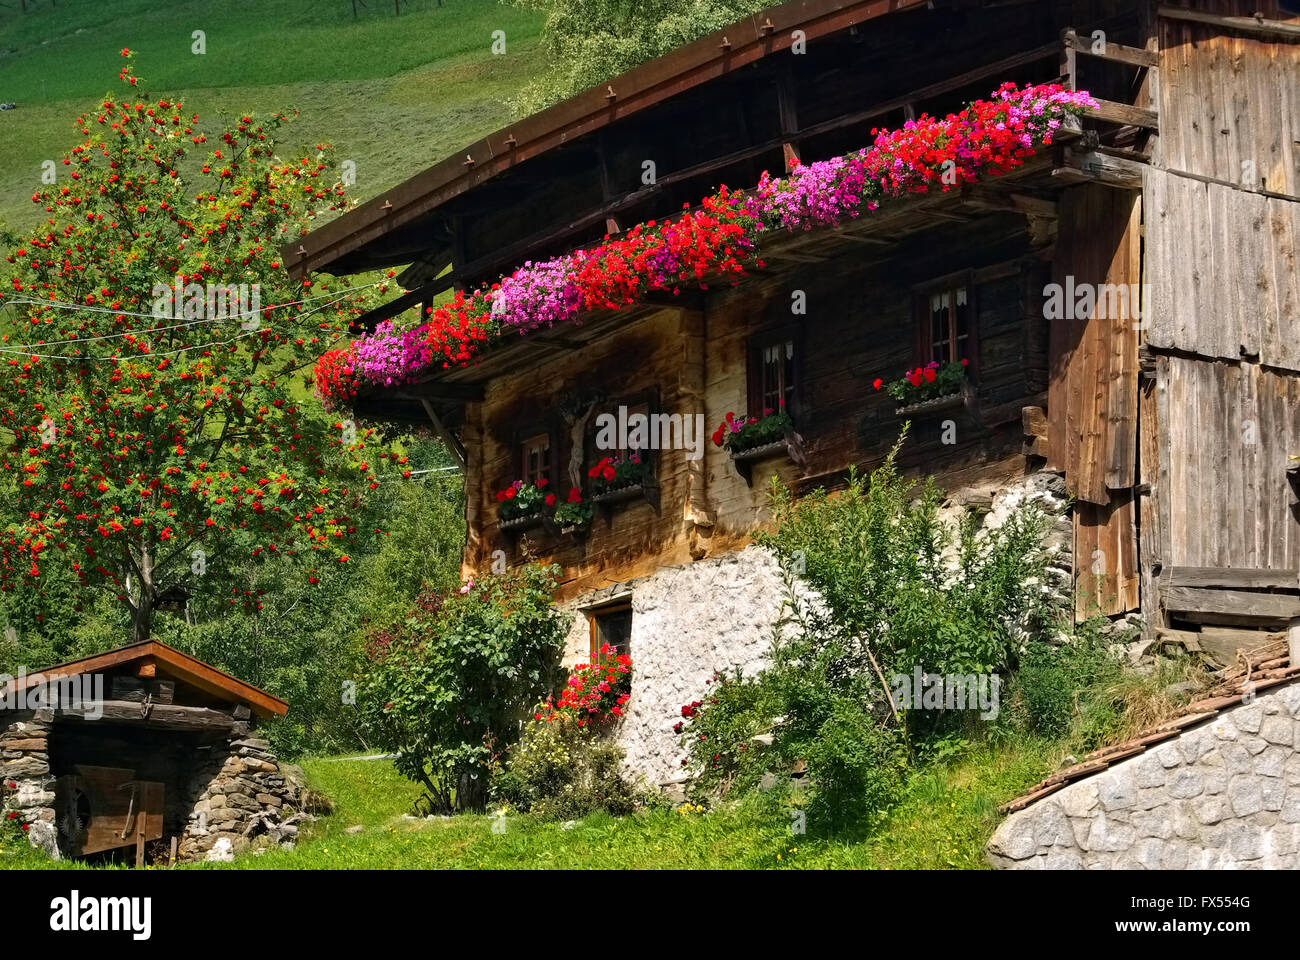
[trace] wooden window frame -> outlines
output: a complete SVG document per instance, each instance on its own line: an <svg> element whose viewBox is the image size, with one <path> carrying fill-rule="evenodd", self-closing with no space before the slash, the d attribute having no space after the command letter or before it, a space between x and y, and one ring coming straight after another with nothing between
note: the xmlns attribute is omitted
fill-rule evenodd
<svg viewBox="0 0 1300 960"><path fill-rule="evenodd" d="M511 448L510 460L512 473L506 484L520 479L530 483L535 478L525 477L527 462L524 445L544 436L548 439L549 452L547 467L549 484L555 486L561 461L559 447L561 434L553 420L544 420L522 425L513 431L510 438Z"/></svg>
<svg viewBox="0 0 1300 960"><path fill-rule="evenodd" d="M608 603L602 606L591 608L584 611L589 621L589 650L590 658L594 662L598 655L600 644L598 621L600 617L620 613L632 613L632 603L630 597L625 599ZM621 652L630 654L630 650Z"/></svg>
<svg viewBox="0 0 1300 960"><path fill-rule="evenodd" d="M797 425L805 414L804 393L803 342L802 327L787 325L755 334L748 340L747 353L746 415L762 418L764 408L763 353L767 348L790 343L793 353L791 371L792 382L784 391L788 396L786 407L791 418Z"/></svg>
<svg viewBox="0 0 1300 960"><path fill-rule="evenodd" d="M595 442L600 430L596 424L598 416L603 413L609 413L617 418L619 406L626 406L629 410L629 415L638 407L644 406L648 417L662 412L659 401L659 391L655 388L648 388L641 391L611 398L600 405L594 412L587 430L586 441L590 455L584 458L588 469L603 457L626 453L626 450L601 450ZM652 479L657 476L659 451L652 449L638 451Z"/></svg>
<svg viewBox="0 0 1300 960"><path fill-rule="evenodd" d="M973 379L978 368L979 344L978 301L978 288L976 272L971 268L930 280L913 288L913 321L915 329L915 358L917 366L925 366L934 360L933 318L930 309L930 298L936 294L946 293L950 295L948 326L948 338L954 353L950 361L965 359L969 362L967 376ZM956 324L956 306L957 292L965 288L969 315L964 356L957 355L958 339Z"/></svg>

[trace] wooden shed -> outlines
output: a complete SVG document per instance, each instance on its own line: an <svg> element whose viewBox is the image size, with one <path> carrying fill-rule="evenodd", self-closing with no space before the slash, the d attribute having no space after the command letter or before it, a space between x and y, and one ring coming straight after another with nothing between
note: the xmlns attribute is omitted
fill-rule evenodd
<svg viewBox="0 0 1300 960"><path fill-rule="evenodd" d="M1298 471L1300 438L1300 15L1281 0L1170 3L1105 0L801 0L773 7L483 139L283 249L296 275L400 267L407 292L362 320L366 326L421 306L446 289L490 282L525 261L556 256L697 202L720 184L754 186L763 171L843 154L924 112L938 117L1004 83L1060 82L1095 95L1101 107L1010 176L894 202L846 226L796 233L764 244L764 266L736 285L650 298L633 309L585 316L580 324L509 339L473 365L357 396L357 415L432 423L464 465L466 492L465 572L523 558L522 541L566 571L559 598L584 614L572 640L575 652L607 633L625 635L662 720L642 716L644 739L671 723L671 694L748 655L756 642L744 611L719 608L724 576L744 579L736 560L764 515L765 480L774 473L799 492L841 484L848 468L879 464L906 417L913 425L902 463L972 502L1050 473L1070 500L1067 582L1079 617L1140 615L1147 632L1230 651L1300 618ZM703 411L709 425L777 394L789 398L799 442L741 459L710 446L699 460L657 451L638 491L601 504L585 536L501 524L494 491L530 475L580 487L598 454L591 418L604 410ZM970 357L969 389L945 408L901 412L872 382L937 355ZM1049 290L1087 287L1133 298L1125 311L1093 303L1059 318L1046 307ZM933 328L935 302L962 320ZM680 646L671 656L647 646L668 635ZM792 316L792 292L805 296L807 313ZM745 638L717 639L743 620ZM752 580L761 607L765 580Z"/></svg>
<svg viewBox="0 0 1300 960"><path fill-rule="evenodd" d="M297 785L286 779L266 741L253 736L256 721L286 714L288 703L154 639L31 673L0 679L0 765L8 807L18 810L36 842L58 857L82 857L112 853L142 863L151 844L150 859L196 857L224 837L246 843L258 835L270 833L297 808Z"/></svg>

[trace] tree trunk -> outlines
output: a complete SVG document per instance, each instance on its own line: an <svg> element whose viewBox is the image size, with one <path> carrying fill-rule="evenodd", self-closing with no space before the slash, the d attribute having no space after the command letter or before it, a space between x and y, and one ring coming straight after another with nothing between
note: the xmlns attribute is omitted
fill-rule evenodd
<svg viewBox="0 0 1300 960"><path fill-rule="evenodd" d="M153 558L147 533L141 538L139 561L140 584L133 612L132 638L133 642L140 642L150 639L157 591L153 576Z"/></svg>

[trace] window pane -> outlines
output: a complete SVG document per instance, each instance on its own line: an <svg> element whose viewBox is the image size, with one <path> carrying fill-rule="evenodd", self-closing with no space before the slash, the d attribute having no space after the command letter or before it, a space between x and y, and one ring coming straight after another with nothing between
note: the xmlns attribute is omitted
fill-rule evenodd
<svg viewBox="0 0 1300 960"><path fill-rule="evenodd" d="M946 292L932 295L930 299L931 314L930 319L930 328L931 360L941 363L947 363L950 355L950 295Z"/></svg>
<svg viewBox="0 0 1300 960"><path fill-rule="evenodd" d="M550 480L550 449L549 438L542 436L525 441L522 447L522 460L523 474L522 479L526 482L535 482L540 479Z"/></svg>
<svg viewBox="0 0 1300 960"><path fill-rule="evenodd" d="M617 611L596 615L597 653L603 644L609 644L614 650L615 654L630 654L630 642L632 626L632 613L631 609Z"/></svg>

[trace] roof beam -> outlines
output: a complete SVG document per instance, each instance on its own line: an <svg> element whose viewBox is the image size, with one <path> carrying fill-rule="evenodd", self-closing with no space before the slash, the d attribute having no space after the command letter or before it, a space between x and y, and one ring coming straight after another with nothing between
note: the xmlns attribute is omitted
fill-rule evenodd
<svg viewBox="0 0 1300 960"><path fill-rule="evenodd" d="M1162 18L1218 26L1222 28L1255 35L1293 40L1300 40L1300 25L1265 18L1261 16L1251 17L1227 16L1168 6L1161 6L1157 14Z"/></svg>

